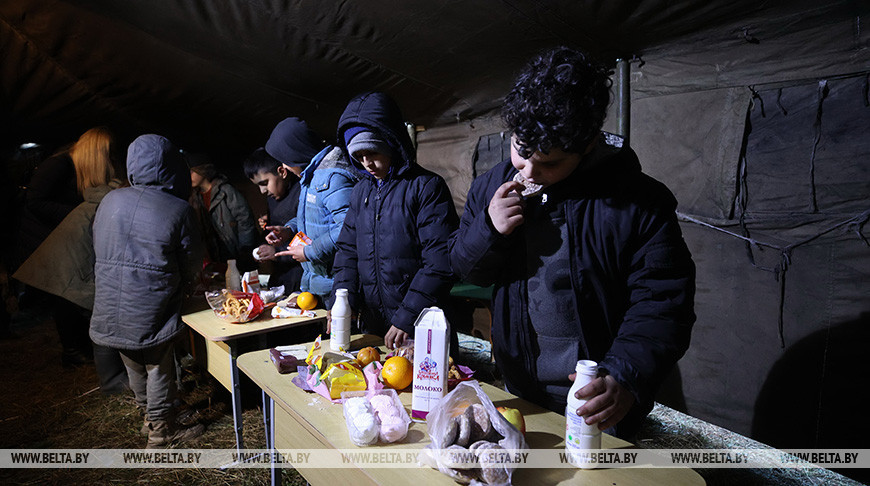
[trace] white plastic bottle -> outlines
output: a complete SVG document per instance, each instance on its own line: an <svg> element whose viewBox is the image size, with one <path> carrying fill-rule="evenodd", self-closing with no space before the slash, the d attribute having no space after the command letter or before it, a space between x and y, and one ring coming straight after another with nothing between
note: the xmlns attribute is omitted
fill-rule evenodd
<svg viewBox="0 0 870 486"><path fill-rule="evenodd" d="M601 432L598 428L598 424L587 425L583 417L577 415L576 410L587 401L575 398L575 393L589 383L596 377L598 369L597 362L590 360L579 360L576 365L576 375L574 383L568 393L566 411L566 432L565 439L567 455L570 463L583 469L594 469L597 461L587 451L601 448Z"/></svg>
<svg viewBox="0 0 870 486"><path fill-rule="evenodd" d="M335 301L331 309L330 349L337 352L341 351L348 352L350 343L351 311L348 299L348 293L347 289L336 289L335 294Z"/></svg>
<svg viewBox="0 0 870 486"><path fill-rule="evenodd" d="M227 269L225 279L226 280L225 284L227 290L232 290L241 291L241 277L238 269L237 264L235 259L231 259L227 261Z"/></svg>

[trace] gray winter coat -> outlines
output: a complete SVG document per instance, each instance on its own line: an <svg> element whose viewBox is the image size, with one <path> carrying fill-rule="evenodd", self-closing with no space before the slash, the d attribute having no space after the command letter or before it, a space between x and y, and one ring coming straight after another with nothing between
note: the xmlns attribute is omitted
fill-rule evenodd
<svg viewBox="0 0 870 486"><path fill-rule="evenodd" d="M94 222L95 278L95 298L90 334L95 343L117 349L138 350L158 346L183 332L184 325L180 318L184 286L194 278L201 260L197 251L199 240L192 209L187 200L190 189L189 171L177 151L167 139L156 135L144 135L137 138L128 148L127 169L131 187L118 189L107 194L98 208Z"/></svg>

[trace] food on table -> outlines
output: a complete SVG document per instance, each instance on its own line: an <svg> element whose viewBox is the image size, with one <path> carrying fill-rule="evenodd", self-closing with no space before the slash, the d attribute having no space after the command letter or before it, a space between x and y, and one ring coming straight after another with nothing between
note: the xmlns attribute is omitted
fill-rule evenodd
<svg viewBox="0 0 870 486"><path fill-rule="evenodd" d="M449 368L448 371L448 379L456 379L458 380L463 378L463 377L455 363L452 357L450 357L448 363Z"/></svg>
<svg viewBox="0 0 870 486"><path fill-rule="evenodd" d="M391 395L381 394L376 394L370 398L370 402L380 423L379 435L380 441L391 443L402 439L406 436L408 427L407 414L404 409L397 406L396 400Z"/></svg>
<svg viewBox="0 0 870 486"><path fill-rule="evenodd" d="M467 413L463 413L453 418L458 422L458 431L455 443L466 448L470 443L471 435L471 421ZM466 411L466 412L470 410L470 406Z"/></svg>
<svg viewBox="0 0 870 486"><path fill-rule="evenodd" d="M470 418L471 430L470 443L489 438L493 432L493 427L486 410L482 404L474 404L465 409Z"/></svg>
<svg viewBox="0 0 870 486"><path fill-rule="evenodd" d="M309 292L301 292L297 297L297 304L300 309L305 310L310 310L314 309L317 305L318 301L317 297L313 294Z"/></svg>
<svg viewBox="0 0 870 486"><path fill-rule="evenodd" d="M225 298L222 309L218 310L218 315L224 318L229 317L235 320L243 320L246 315L251 302L251 298L236 298L232 293L225 289L224 288L223 293Z"/></svg>
<svg viewBox="0 0 870 486"><path fill-rule="evenodd" d="M518 430L525 435L526 428L523 414L518 410L514 408L500 406L496 408L508 421L512 425Z"/></svg>
<svg viewBox="0 0 870 486"><path fill-rule="evenodd" d="M413 364L407 358L400 356L394 356L386 360L381 372L381 376L384 383L388 386L397 390L402 390L409 386L413 380Z"/></svg>
<svg viewBox="0 0 870 486"><path fill-rule="evenodd" d="M501 458L501 454L505 452L505 449L497 443L489 442L485 442L475 449L479 459L480 473L480 477L486 484L503 484L507 482L509 477L505 462Z"/></svg>
<svg viewBox="0 0 870 486"><path fill-rule="evenodd" d="M371 363L371 362L380 361L380 353L376 348L372 347L366 347L361 349L358 353L356 358L359 363L361 367L364 367Z"/></svg>
<svg viewBox="0 0 870 486"><path fill-rule="evenodd" d="M376 442L379 432L379 426L372 406L368 400L364 396L348 398L344 404L344 411L348 430L351 440L357 445L370 445Z"/></svg>
<svg viewBox="0 0 870 486"><path fill-rule="evenodd" d="M440 437L438 446L442 451L442 461L448 468L449 475L462 484L477 480L489 484L502 484L508 482L509 472L503 461L505 449L497 442L503 438L493 427L488 411L483 404L473 403L447 421L447 428ZM479 461L469 463L469 457Z"/></svg>

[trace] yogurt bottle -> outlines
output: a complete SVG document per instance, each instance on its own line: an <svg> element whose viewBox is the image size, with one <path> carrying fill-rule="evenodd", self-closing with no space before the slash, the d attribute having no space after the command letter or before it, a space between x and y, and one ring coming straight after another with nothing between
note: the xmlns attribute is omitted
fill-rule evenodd
<svg viewBox="0 0 870 486"><path fill-rule="evenodd" d="M575 397L576 392L591 382L597 375L598 366L597 362L590 360L579 360L576 365L576 375L574 383L568 393L566 411L566 433L565 437L566 451L569 462L577 467L584 469L594 469L597 465L597 461L592 454L593 450L601 448L601 433L597 424L587 425L583 417L577 415L576 410L587 401Z"/></svg>
<svg viewBox="0 0 870 486"><path fill-rule="evenodd" d="M351 310L348 299L348 289L336 289L335 294L335 301L331 309L330 350L337 352L348 352L350 343L351 323Z"/></svg>

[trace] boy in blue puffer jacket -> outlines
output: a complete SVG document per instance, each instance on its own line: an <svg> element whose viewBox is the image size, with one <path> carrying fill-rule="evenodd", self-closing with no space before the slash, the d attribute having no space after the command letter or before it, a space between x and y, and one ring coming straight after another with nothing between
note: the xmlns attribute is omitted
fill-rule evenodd
<svg viewBox="0 0 870 486"><path fill-rule="evenodd" d="M342 150L326 143L301 118L289 117L276 126L265 145L266 152L299 178L301 187L297 215L283 226L268 226L266 240L270 245L277 246L290 241L297 232L302 232L312 240L308 246L292 246L285 250L274 253L274 258L288 255L303 265L301 291L307 291L320 297L328 308L331 304L331 292L333 285L333 263L336 251L336 244L347 212L352 189L360 176L350 165Z"/></svg>
<svg viewBox="0 0 870 486"><path fill-rule="evenodd" d="M402 344L407 337L412 336L416 319L422 310L431 306L445 307L454 278L448 260L447 242L458 221L449 190L443 178L417 165L414 148L399 109L393 100L383 93L367 93L351 100L340 119L337 138L354 165L363 175L363 180L354 188L344 227L339 238L335 266L334 289L347 288L351 308L359 312L362 331L385 337L385 347L392 349Z"/></svg>

